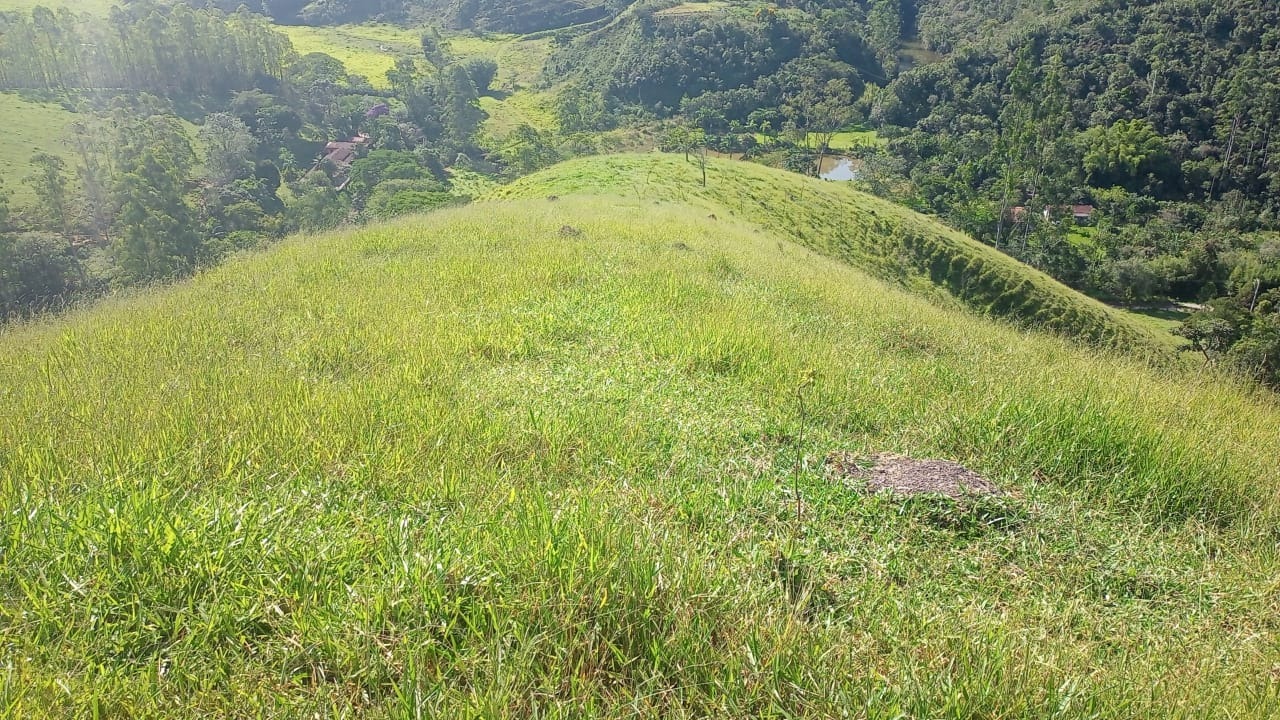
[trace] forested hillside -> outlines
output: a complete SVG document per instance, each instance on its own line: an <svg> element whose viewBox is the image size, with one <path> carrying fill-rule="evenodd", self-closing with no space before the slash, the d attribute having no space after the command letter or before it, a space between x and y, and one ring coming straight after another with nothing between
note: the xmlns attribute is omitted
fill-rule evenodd
<svg viewBox="0 0 1280 720"><path fill-rule="evenodd" d="M767 126L765 131L780 130L785 123L814 126L847 123L840 110L851 107L867 83L883 77L893 65L891 44L868 39L868 18L858 3L827 3L833 7L781 8L760 4L694 3L673 8L670 3L645 4L604 28L579 36L548 64L548 75L575 77L598 94L605 105L622 113L666 117L681 111L708 130Z"/></svg>
<svg viewBox="0 0 1280 720"><path fill-rule="evenodd" d="M1091 8L1097 0L903 0L904 26L910 26L926 46L941 53L950 53L963 46L975 44L986 45L1006 41L1029 28L1057 20L1060 16Z"/></svg>
<svg viewBox="0 0 1280 720"><path fill-rule="evenodd" d="M883 122L920 131L921 137L910 137L927 172L929 159L967 157L965 146L984 134L992 141L992 154L972 157L976 178L950 176L951 183L932 188L929 201L954 205L947 192L955 185L1009 178L1018 191L1017 204L1037 193L1048 203L1069 201L1092 188L1115 188L1157 200L1217 201L1231 196L1233 212L1261 217L1252 223L1273 221L1280 207L1280 138L1272 142L1280 111L1280 8L1252 2L1099 3L1085 12L1066 15L1020 34L1012 51L997 44L968 46L943 62L909 72L892 84L877 110Z"/></svg>
<svg viewBox="0 0 1280 720"><path fill-rule="evenodd" d="M1280 224L1280 10L1276 5L1244 1L1155 0L1148 2L1063 3L1063 11L1038 16L1023 13L995 39L959 45L933 38L939 49L954 49L944 61L906 72L876 98L870 119L895 136L888 153L897 166L885 168L881 182L896 174L902 199L948 218L953 224L1081 289L1107 299L1145 302L1168 297L1189 301L1217 300L1210 314L1186 329L1190 338L1210 356L1235 348L1237 364L1276 378L1280 322L1271 313L1280 284L1280 256L1275 231ZM1077 227L1057 209L1084 203L1096 212Z"/></svg>

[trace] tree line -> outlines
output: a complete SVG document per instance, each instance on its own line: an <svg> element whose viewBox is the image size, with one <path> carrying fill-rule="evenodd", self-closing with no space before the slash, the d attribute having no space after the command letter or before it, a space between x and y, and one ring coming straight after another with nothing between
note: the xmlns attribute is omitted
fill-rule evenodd
<svg viewBox="0 0 1280 720"><path fill-rule="evenodd" d="M273 30L266 19L243 10L228 15L218 11L144 1L112 8L105 22L61 8L56 12L37 6L30 14L14 12L0 13L0 89L143 91L159 95L224 93L280 82L293 52L287 37Z"/></svg>

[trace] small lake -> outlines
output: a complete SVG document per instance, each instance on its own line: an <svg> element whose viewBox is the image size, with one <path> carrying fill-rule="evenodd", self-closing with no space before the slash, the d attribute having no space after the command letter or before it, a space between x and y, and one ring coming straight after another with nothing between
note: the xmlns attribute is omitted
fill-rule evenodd
<svg viewBox="0 0 1280 720"><path fill-rule="evenodd" d="M824 180L839 181L854 181L860 178L861 161L846 157L833 156L820 158L819 177Z"/></svg>

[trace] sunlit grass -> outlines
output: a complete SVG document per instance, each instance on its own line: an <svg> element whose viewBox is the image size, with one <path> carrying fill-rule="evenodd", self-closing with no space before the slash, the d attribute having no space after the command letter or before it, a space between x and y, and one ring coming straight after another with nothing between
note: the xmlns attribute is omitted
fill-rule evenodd
<svg viewBox="0 0 1280 720"><path fill-rule="evenodd" d="M356 26L312 27L305 26L276 26L277 30L288 35L296 51L301 55L317 52L328 54L342 62L349 73L364 76L375 88L388 88L387 71L393 69L397 57L409 54L411 50L392 39L375 37L377 33L372 29Z"/></svg>
<svg viewBox="0 0 1280 720"><path fill-rule="evenodd" d="M365 23L363 24L343 25L333 28L343 34L377 42L407 52L419 52L421 39L425 28L390 24L386 23Z"/></svg>
<svg viewBox="0 0 1280 720"><path fill-rule="evenodd" d="M1094 343L1157 354L1169 354L1169 342L1154 336L1151 328L1067 287L992 248L903 207L854 190L843 183L825 182L751 163L711 159L707 168L708 187L702 187L699 164L676 154L645 153L588 158L567 162L504 187L496 197L532 197L579 192L622 194L644 200L674 200L697 204L720 216L738 215L785 237L947 303L960 301L979 312L1004 317L1041 329L1053 330Z"/></svg>
<svg viewBox="0 0 1280 720"><path fill-rule="evenodd" d="M488 58L498 63L498 72L492 85L494 92L480 100L481 105L488 115L483 127L483 134L499 140L523 123L541 130L554 130L557 125L553 107L555 90L535 87L551 49L550 38L530 40L520 36L493 34L488 35L456 34L448 37L450 51L461 59Z"/></svg>
<svg viewBox="0 0 1280 720"><path fill-rule="evenodd" d="M4 189L11 193L16 202L27 204L35 202L35 193L25 181L34 172L29 160L36 152L47 152L62 157L70 164L72 153L66 137L70 125L78 116L58 104L29 101L14 93L0 93L0 124L4 129L7 147L0 155L0 175Z"/></svg>
<svg viewBox="0 0 1280 720"><path fill-rule="evenodd" d="M1125 315L1135 322L1146 325L1160 338L1165 340L1172 349L1186 353L1191 353L1193 362L1202 362L1201 356L1191 352L1190 343L1174 333L1191 314L1191 309L1173 305L1163 306L1157 305L1153 307L1115 307L1116 311Z"/></svg>
<svg viewBox="0 0 1280 720"><path fill-rule="evenodd" d="M729 2L722 0L706 0L699 2L685 2L662 10L655 14L662 17L675 16L686 16L711 13L726 9L731 6Z"/></svg>
<svg viewBox="0 0 1280 720"><path fill-rule="evenodd" d="M553 104L555 99L554 93L529 90L520 90L508 96L502 97L482 97L479 103L488 115L482 129L485 134L498 138L504 137L521 124L527 124L539 130L555 130L558 126Z"/></svg>
<svg viewBox="0 0 1280 720"><path fill-rule="evenodd" d="M598 195L479 205L391 225L287 242L179 285L0 335L0 705L10 716L227 717L759 717L1267 717L1277 704L1277 504L1280 408L1212 378L1171 376L936 306L737 220L640 196ZM985 473L1012 493L995 518L864 497L824 476L820 459L833 448L953 458ZM817 371L805 418L796 416L795 386L810 368ZM791 484L798 481L804 514L797 523Z"/></svg>

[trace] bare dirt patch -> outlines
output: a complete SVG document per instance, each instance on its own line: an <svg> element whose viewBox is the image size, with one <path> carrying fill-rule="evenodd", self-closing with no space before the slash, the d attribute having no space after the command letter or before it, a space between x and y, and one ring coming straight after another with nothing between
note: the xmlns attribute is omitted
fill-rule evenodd
<svg viewBox="0 0 1280 720"><path fill-rule="evenodd" d="M942 495L955 499L979 496L999 496L1004 494L998 487L985 478L959 464L945 460L913 459L889 453L881 453L865 458L850 452L837 451L829 454L825 460L829 473L839 479L858 483L867 493L888 492L904 496L931 494Z"/></svg>

